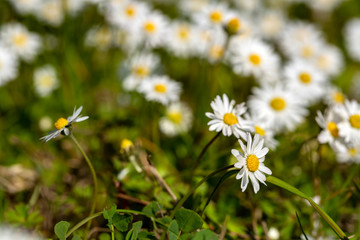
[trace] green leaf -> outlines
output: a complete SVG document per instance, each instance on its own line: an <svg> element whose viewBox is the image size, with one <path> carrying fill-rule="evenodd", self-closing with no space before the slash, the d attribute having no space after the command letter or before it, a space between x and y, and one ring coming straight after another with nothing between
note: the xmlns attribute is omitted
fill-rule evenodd
<svg viewBox="0 0 360 240"><path fill-rule="evenodd" d="M219 238L215 233L208 229L203 229L196 233L192 239L193 240L218 240Z"/></svg>
<svg viewBox="0 0 360 240"><path fill-rule="evenodd" d="M82 239L78 236L80 235L74 235L72 239L73 240L80 240Z"/></svg>
<svg viewBox="0 0 360 240"><path fill-rule="evenodd" d="M179 232L179 228L177 223L176 220L172 220L170 224L168 230L169 240L177 240L180 234Z"/></svg>
<svg viewBox="0 0 360 240"><path fill-rule="evenodd" d="M341 229L325 211L321 209L319 205L318 205L309 197L307 195L296 188L285 182L277 178L272 176L268 176L266 180L267 181L290 192L307 200L308 200L311 205L330 226L337 235L342 239L348 239L345 234Z"/></svg>
<svg viewBox="0 0 360 240"><path fill-rule="evenodd" d="M117 208L115 204L113 204L111 208L108 210L104 210L103 213L104 219L107 219L109 223L109 225L112 225L113 224L112 220L114 213L115 215L116 209Z"/></svg>
<svg viewBox="0 0 360 240"><path fill-rule="evenodd" d="M101 233L99 236L99 240L111 240L111 238L110 234L106 233Z"/></svg>
<svg viewBox="0 0 360 240"><path fill-rule="evenodd" d="M114 216L112 218L113 225L114 225L116 229L122 232L124 232L128 231L129 226L133 219L132 215L128 214L121 215L119 214L114 214Z"/></svg>
<svg viewBox="0 0 360 240"><path fill-rule="evenodd" d="M127 234L125 239L128 240L136 240L138 239L138 235L140 230L142 226L142 221L138 221L138 222L133 223L133 228L127 233L129 234Z"/></svg>
<svg viewBox="0 0 360 240"><path fill-rule="evenodd" d="M152 201L154 202L150 202L147 206L145 206L142 211L143 212L149 216L152 217L154 217L155 219L157 212L161 211L162 207L162 205L160 203L156 202Z"/></svg>
<svg viewBox="0 0 360 240"><path fill-rule="evenodd" d="M181 235L179 239L182 240L192 240L193 236L193 234L189 233L185 233Z"/></svg>
<svg viewBox="0 0 360 240"><path fill-rule="evenodd" d="M155 234L151 232L149 232L145 230L144 230L140 232L139 231L138 238L140 240L151 240L156 239Z"/></svg>
<svg viewBox="0 0 360 240"><path fill-rule="evenodd" d="M65 221L61 221L55 225L54 230L57 237L61 240L65 240L67 238L65 237L70 225L70 223Z"/></svg>
<svg viewBox="0 0 360 240"><path fill-rule="evenodd" d="M197 229L201 228L202 224L203 226L203 221L201 217L195 212L191 210L183 208L179 209L178 209L175 214L175 218L177 222L180 229L184 232L191 232Z"/></svg>

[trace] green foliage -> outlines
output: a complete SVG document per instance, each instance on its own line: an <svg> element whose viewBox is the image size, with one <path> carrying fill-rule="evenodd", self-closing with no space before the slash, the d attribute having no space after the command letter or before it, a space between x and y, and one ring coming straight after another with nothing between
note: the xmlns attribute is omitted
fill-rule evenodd
<svg viewBox="0 0 360 240"><path fill-rule="evenodd" d="M141 222L143 221L140 221L133 223L133 227L127 234L125 238L125 240L137 240L138 238L139 233L143 223Z"/></svg>
<svg viewBox="0 0 360 240"><path fill-rule="evenodd" d="M215 233L207 229L203 229L196 233L192 239L195 240L218 240L219 238Z"/></svg>
<svg viewBox="0 0 360 240"><path fill-rule="evenodd" d="M132 223L133 219L132 215L128 214L121 215L119 214L114 214L112 218L113 225L114 225L116 229L122 232L126 232L129 228L130 224Z"/></svg>
<svg viewBox="0 0 360 240"><path fill-rule="evenodd" d="M169 226L168 231L169 240L176 240L178 239L180 234L178 225L176 220L172 220Z"/></svg>
<svg viewBox="0 0 360 240"><path fill-rule="evenodd" d="M203 221L201 217L195 212L191 210L182 208L180 209L178 209L175 214L175 218L178 224L179 229L183 231L184 232L191 232L196 230L202 227L203 223Z"/></svg>
<svg viewBox="0 0 360 240"><path fill-rule="evenodd" d="M54 231L57 237L61 240L65 240L67 238L65 237L70 225L70 223L65 221L61 221L55 225Z"/></svg>
<svg viewBox="0 0 360 240"><path fill-rule="evenodd" d="M149 216L154 217L156 217L157 213L162 210L162 205L157 202L150 202L148 205L143 208L142 212L143 212Z"/></svg>

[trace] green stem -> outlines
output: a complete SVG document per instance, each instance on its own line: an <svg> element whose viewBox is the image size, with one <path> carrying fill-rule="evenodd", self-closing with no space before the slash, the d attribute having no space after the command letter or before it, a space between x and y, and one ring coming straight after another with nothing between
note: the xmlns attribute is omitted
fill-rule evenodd
<svg viewBox="0 0 360 240"><path fill-rule="evenodd" d="M68 231L65 237L66 238L67 238L75 231L88 222L89 222L93 219L102 215L103 215L103 211L96 213L84 219L78 223L72 228ZM126 213L142 215L152 219L152 217L142 212L133 210L117 209L116 212L119 213ZM155 219L153 219L157 222L167 227L167 225L166 225L159 220Z"/></svg>
<svg viewBox="0 0 360 240"><path fill-rule="evenodd" d="M90 160L81 146L73 134L70 134L70 136L73 141L79 150L82 154L86 161L90 169L92 176L94 184L93 198L93 202L91 208L91 210L89 216L92 216L94 213L96 205L96 201L98 192L98 183L96 173L92 164ZM91 224L91 218L87 225L87 230L90 228Z"/></svg>
<svg viewBox="0 0 360 240"><path fill-rule="evenodd" d="M205 153L206 151L210 146L218 137L221 133L222 132L218 132L207 144L203 149L199 156L197 158L193 166L192 167L190 178L190 184L192 179L193 178L194 172L200 162L200 161Z"/></svg>
<svg viewBox="0 0 360 240"><path fill-rule="evenodd" d="M114 225L111 225L111 239L114 240L115 240L114 231Z"/></svg>
<svg viewBox="0 0 360 240"><path fill-rule="evenodd" d="M233 165L229 165L229 166L224 167L215 171L211 173L205 177L198 183L193 187L190 190L177 204L174 209L170 217L171 219L174 217L176 210L178 210L183 204L194 192L194 191L206 181L213 176L219 173L227 170L233 167Z"/></svg>
<svg viewBox="0 0 360 240"><path fill-rule="evenodd" d="M268 176L266 180L266 181L271 183L288 191L294 194L307 200L312 206L320 215L331 227L336 234L342 239L348 239L345 234L341 229L325 211L321 209L321 207L317 204L309 197L304 193L294 187L283 181L277 178L272 176Z"/></svg>

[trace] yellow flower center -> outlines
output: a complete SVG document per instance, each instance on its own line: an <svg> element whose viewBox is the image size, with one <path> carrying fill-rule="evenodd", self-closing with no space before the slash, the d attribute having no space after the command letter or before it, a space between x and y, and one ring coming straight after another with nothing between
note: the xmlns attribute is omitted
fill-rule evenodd
<svg viewBox="0 0 360 240"><path fill-rule="evenodd" d="M222 13L220 11L216 11L216 10L210 13L210 18L212 22L217 23L221 22L222 18Z"/></svg>
<svg viewBox="0 0 360 240"><path fill-rule="evenodd" d="M161 84L157 84L154 86L154 90L159 93L165 93L167 89L165 85Z"/></svg>
<svg viewBox="0 0 360 240"><path fill-rule="evenodd" d="M65 127L68 123L68 121L64 118L59 118L55 123L54 125L57 130L59 130Z"/></svg>
<svg viewBox="0 0 360 240"><path fill-rule="evenodd" d="M304 72L300 74L299 77L300 81L305 84L307 84L311 82L312 80L311 76L307 73L305 72Z"/></svg>
<svg viewBox="0 0 360 240"><path fill-rule="evenodd" d="M182 119L182 116L180 112L171 112L168 114L168 118L173 122L177 124L181 123Z"/></svg>
<svg viewBox="0 0 360 240"><path fill-rule="evenodd" d="M274 98L270 101L270 105L273 109L277 111L281 111L285 109L286 105L286 103L284 99L280 97L276 97Z"/></svg>
<svg viewBox="0 0 360 240"><path fill-rule="evenodd" d="M313 48L310 46L304 46L302 49L302 56L306 58L308 58L312 56L314 52Z"/></svg>
<svg viewBox="0 0 360 240"><path fill-rule="evenodd" d="M329 122L327 126L327 128L333 137L336 138L339 136L339 130L336 124L337 123L331 122Z"/></svg>
<svg viewBox="0 0 360 240"><path fill-rule="evenodd" d="M349 121L352 127L355 128L360 129L360 115L356 114L355 114L351 116L350 115Z"/></svg>
<svg viewBox="0 0 360 240"><path fill-rule="evenodd" d="M43 76L40 80L40 85L46 87L51 87L53 84L53 80L52 82L53 78L50 76Z"/></svg>
<svg viewBox="0 0 360 240"><path fill-rule="evenodd" d="M247 166L249 171L254 172L258 170L259 166L259 160L257 156L255 155L249 155L247 158Z"/></svg>
<svg viewBox="0 0 360 240"><path fill-rule="evenodd" d="M149 33L154 33L156 30L156 26L153 22L149 21L147 21L144 25L144 30Z"/></svg>
<svg viewBox="0 0 360 240"><path fill-rule="evenodd" d="M350 148L349 147L348 152L351 157L355 157L357 154L358 153L356 149L354 148Z"/></svg>
<svg viewBox="0 0 360 240"><path fill-rule="evenodd" d="M254 65L259 65L261 63L261 59L259 55L255 54L251 54L249 57L249 61Z"/></svg>
<svg viewBox="0 0 360 240"><path fill-rule="evenodd" d="M265 136L266 132L264 129L258 126L253 127L255 128L255 133L259 134L261 136Z"/></svg>
<svg viewBox="0 0 360 240"><path fill-rule="evenodd" d="M14 44L21 47L22 46L24 46L27 40L27 36L25 34L19 33L21 34L15 35L13 41L14 39Z"/></svg>
<svg viewBox="0 0 360 240"><path fill-rule="evenodd" d="M318 57L317 62L317 66L322 69L326 69L329 65L329 60L327 56L323 55L323 56Z"/></svg>
<svg viewBox="0 0 360 240"><path fill-rule="evenodd" d="M132 5L128 6L127 7L125 10L126 15L130 17L133 17L135 15L136 11L134 7L135 6L130 6Z"/></svg>
<svg viewBox="0 0 360 240"><path fill-rule="evenodd" d="M224 50L223 46L217 45L212 45L210 49L210 53L209 53L211 57L215 59L219 59L223 56L224 52Z"/></svg>
<svg viewBox="0 0 360 240"><path fill-rule="evenodd" d="M232 113L226 113L223 118L223 120L226 124L230 126L235 124L238 123L237 117Z"/></svg>
<svg viewBox="0 0 360 240"><path fill-rule="evenodd" d="M189 28L184 26L185 27L180 27L178 31L178 34L179 38L183 40L187 40L189 37Z"/></svg>
<svg viewBox="0 0 360 240"><path fill-rule="evenodd" d="M341 104L345 102L345 98L343 94L339 92L335 92L333 95L333 100L337 103L341 103Z"/></svg>
<svg viewBox="0 0 360 240"><path fill-rule="evenodd" d="M121 143L121 149L126 151L130 149L133 145L132 141L131 141L128 139L123 139Z"/></svg>
<svg viewBox="0 0 360 240"><path fill-rule="evenodd" d="M232 19L228 21L227 26L228 29L230 33L235 33L240 29L241 25L241 24L240 20L236 18L232 18Z"/></svg>
<svg viewBox="0 0 360 240"><path fill-rule="evenodd" d="M147 76L148 76L150 71L148 67L144 66L138 66L134 68L133 69L133 73L138 76L142 78L146 77Z"/></svg>

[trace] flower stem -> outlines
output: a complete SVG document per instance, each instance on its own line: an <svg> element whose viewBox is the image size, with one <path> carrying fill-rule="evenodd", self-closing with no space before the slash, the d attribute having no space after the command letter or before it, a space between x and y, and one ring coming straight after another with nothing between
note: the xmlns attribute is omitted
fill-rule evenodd
<svg viewBox="0 0 360 240"><path fill-rule="evenodd" d="M92 216L94 213L96 205L96 201L98 192L98 183L96 173L92 164L90 160L81 146L73 134L70 134L71 139L72 139L76 146L82 154L86 161L90 169L92 176L94 184L93 199L93 200L90 213L89 216ZM87 230L90 228L91 222L91 218L87 225Z"/></svg>
<svg viewBox="0 0 360 240"><path fill-rule="evenodd" d="M221 132L218 132L207 144L203 149L199 156L197 158L192 168L190 176L190 184L194 174L194 172L198 165L199 165L200 161L205 153L206 151L210 146L218 137L219 135L220 137Z"/></svg>

